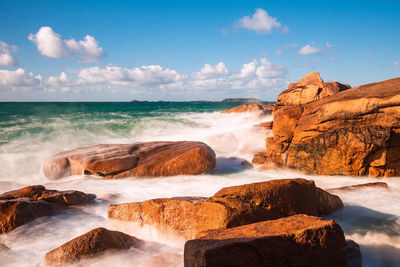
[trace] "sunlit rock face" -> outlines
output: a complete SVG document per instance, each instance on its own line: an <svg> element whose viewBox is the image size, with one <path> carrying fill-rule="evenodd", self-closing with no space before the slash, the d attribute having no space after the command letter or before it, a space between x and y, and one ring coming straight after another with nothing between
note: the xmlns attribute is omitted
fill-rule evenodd
<svg viewBox="0 0 400 267"><path fill-rule="evenodd" d="M287 102L276 109L274 113L273 136L266 139L266 150L263 156L258 155L255 163L269 163L299 169L309 173L313 173L329 175L345 175L396 176L400 175L400 79L398 78L339 91L334 94L318 100L303 104L299 103L295 105Z"/></svg>
<svg viewBox="0 0 400 267"><path fill-rule="evenodd" d="M70 264L82 260L98 256L108 251L125 250L131 248L141 249L144 245L144 241L118 231L111 231L101 227L92 230L80 236L75 238L51 251L46 254L43 261L45 266L65 266L65 264Z"/></svg>
<svg viewBox="0 0 400 267"><path fill-rule="evenodd" d="M142 202L127 203L108 206L108 218L126 221L131 221L154 226L164 233L172 232L187 239L194 238L204 231L212 229L228 228L260 221L280 218L296 214L305 214L318 216L331 213L341 208L343 204L339 197L331 194L315 186L313 181L302 179L283 179L223 188L210 198L201 198L197 197L152 199Z"/></svg>
<svg viewBox="0 0 400 267"><path fill-rule="evenodd" d="M198 174L206 172L214 168L216 164L216 159L215 152L208 146L201 142L191 142L183 141L181 142L152 142L129 144L105 144L85 147L59 153L52 156L46 159L43 164L43 171L47 178L52 179L57 179L71 175L94 175L106 178L139 177L149 177Z"/></svg>
<svg viewBox="0 0 400 267"><path fill-rule="evenodd" d="M220 229L207 231L199 238L186 242L184 256L185 266L206 266L210 267L225 266L333 266L338 267L347 265L345 238L341 227L332 220L327 221L317 217L302 215L296 215L275 220L255 223L228 229Z"/></svg>

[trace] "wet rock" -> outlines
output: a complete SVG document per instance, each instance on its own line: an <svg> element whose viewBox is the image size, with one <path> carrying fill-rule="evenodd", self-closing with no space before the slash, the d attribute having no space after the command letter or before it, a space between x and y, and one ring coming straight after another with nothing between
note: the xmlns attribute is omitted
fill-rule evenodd
<svg viewBox="0 0 400 267"><path fill-rule="evenodd" d="M150 177L180 175L192 175L206 172L214 168L216 163L215 153L210 147L203 143L199 142L153 142L129 144L116 144L98 145L80 148L56 154L45 160L43 164L43 171L47 178L52 179L57 179L71 175L95 175L107 178L138 177Z"/></svg>
<svg viewBox="0 0 400 267"><path fill-rule="evenodd" d="M348 266L351 267L362 267L362 256L361 252L360 247L357 243L352 240L346 240L346 251Z"/></svg>
<svg viewBox="0 0 400 267"><path fill-rule="evenodd" d="M273 127L273 121L266 121L268 122L263 122L254 126L256 128L261 128L267 130L271 130Z"/></svg>
<svg viewBox="0 0 400 267"><path fill-rule="evenodd" d="M268 114L272 114L272 110L270 109L264 109L262 105L256 104L245 104L229 109L221 111L221 113L258 113L267 115Z"/></svg>
<svg viewBox="0 0 400 267"><path fill-rule="evenodd" d="M210 198L166 198L114 205L110 205L108 209L108 218L126 221L131 221L154 226L164 233L172 232L187 239L195 238L200 233L209 229L228 228L260 221L279 218L301 213L312 215L319 215L328 214L342 207L342 202L339 197L330 194L315 186L314 182L303 179L285 179L223 188Z"/></svg>
<svg viewBox="0 0 400 267"><path fill-rule="evenodd" d="M82 192L73 190L67 191L48 190L44 186L38 185L26 187L1 194L0 195L0 233L5 233L14 229L39 217L51 215L58 211L63 209L70 205L76 205L86 201L93 200L96 196L92 194L86 194Z"/></svg>
<svg viewBox="0 0 400 267"><path fill-rule="evenodd" d="M279 166L299 169L308 173L314 173L326 175L349 175L358 176L362 175L377 176L400 176L400 78L398 78L339 91L335 93L315 101L304 103L296 103L278 101L279 108L274 112L273 137L266 139L265 161ZM314 82L319 79L310 79Z"/></svg>
<svg viewBox="0 0 400 267"><path fill-rule="evenodd" d="M145 245L143 241L132 236L116 231L111 231L104 228L96 228L76 238L47 253L44 258L45 265L50 266L56 266L68 264L84 259L93 257L108 251L122 250L124 249L135 248L139 249Z"/></svg>
<svg viewBox="0 0 400 267"><path fill-rule="evenodd" d="M295 215L289 217L240 226L235 228L211 230L203 233L198 239L187 241L185 245L184 256L185 266L202 267L236 266L240 267L257 266L328 266L336 267L347 266L346 251L346 244L342 228L332 220L327 221L320 218L304 215Z"/></svg>
<svg viewBox="0 0 400 267"><path fill-rule="evenodd" d="M389 191L389 187L388 187L387 183L383 182L374 182L372 183L359 184L355 185L341 187L328 189L326 191L330 192L331 193L345 192L350 191L354 191L367 188L382 189L388 191Z"/></svg>

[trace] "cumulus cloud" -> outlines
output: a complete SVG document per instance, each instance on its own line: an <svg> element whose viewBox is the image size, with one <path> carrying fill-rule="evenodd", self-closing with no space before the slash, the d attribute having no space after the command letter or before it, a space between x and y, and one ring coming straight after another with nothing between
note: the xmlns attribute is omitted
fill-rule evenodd
<svg viewBox="0 0 400 267"><path fill-rule="evenodd" d="M260 59L255 59L242 65L240 69L231 71L230 72L222 61L215 65L205 64L198 72L194 72L190 74L183 74L173 69L167 68L157 65L144 66L129 68L111 65L103 67L98 66L79 69L81 70L71 71L71 75L68 75L64 72L57 76L51 76L44 80L39 76L35 76L31 73L27 73L22 68L15 71L4 71L0 72L0 88L4 89L27 88L38 88L48 92L77 92L103 90L116 90L116 88L127 87L131 90L145 92L157 92L157 90L166 91L170 93L177 94L184 92L201 91L211 90L215 91L238 90L244 90L248 89L261 91L277 87L281 88L286 85L286 81L285 77L286 71L285 66L271 62L264 58Z"/></svg>
<svg viewBox="0 0 400 267"><path fill-rule="evenodd" d="M140 85L149 86L154 86L160 84L171 83L176 82L185 78L186 75L180 74L175 70L167 68L165 69L158 65L150 65L146 66L136 67L131 69L117 66L107 66L103 68L97 66L95 67L81 69L78 75L80 84L89 83L98 83L116 85L127 85L136 86Z"/></svg>
<svg viewBox="0 0 400 267"><path fill-rule="evenodd" d="M32 72L28 73L24 70L25 69L19 68L18 69L14 71L6 70L0 70L0 88L2 89L9 90L7 89L16 90L29 90L33 89L40 88L42 77L39 75L36 76L31 73Z"/></svg>
<svg viewBox="0 0 400 267"><path fill-rule="evenodd" d="M229 73L228 70L223 62L220 62L213 67L212 65L208 64L204 64L203 68L198 72L193 73L192 75L195 79L199 79L201 80L213 78L217 76L226 75Z"/></svg>
<svg viewBox="0 0 400 267"><path fill-rule="evenodd" d="M400 61L394 61L393 63L393 67L398 67L400 65Z"/></svg>
<svg viewBox="0 0 400 267"><path fill-rule="evenodd" d="M53 31L51 27L46 26L40 28L36 34L30 34L28 37L29 40L35 43L38 50L41 54L53 58L58 58L65 57L69 56L77 58L79 62L86 63L91 63L98 62L101 58L105 56L103 48L99 46L97 40L93 36L87 35L84 38L84 40L77 41L74 39L62 40L61 35Z"/></svg>
<svg viewBox="0 0 400 267"><path fill-rule="evenodd" d="M300 48L300 50L298 52L299 55L311 55L320 54L324 54L325 52L324 50L315 46L313 46L309 44L306 45Z"/></svg>
<svg viewBox="0 0 400 267"><path fill-rule="evenodd" d="M16 59L12 56L12 52L15 52L19 49L15 46L13 45L8 45L7 43L0 41L0 66L14 66L18 65L18 63Z"/></svg>
<svg viewBox="0 0 400 267"><path fill-rule="evenodd" d="M334 46L332 43L328 42L326 42L326 47L329 48L333 48Z"/></svg>
<svg viewBox="0 0 400 267"><path fill-rule="evenodd" d="M268 34L272 33L274 29L275 29L283 33L287 33L290 29L288 27L281 24L275 17L271 17L264 9L257 8L255 12L252 16L245 16L238 20L235 24L236 27L254 31L259 34Z"/></svg>

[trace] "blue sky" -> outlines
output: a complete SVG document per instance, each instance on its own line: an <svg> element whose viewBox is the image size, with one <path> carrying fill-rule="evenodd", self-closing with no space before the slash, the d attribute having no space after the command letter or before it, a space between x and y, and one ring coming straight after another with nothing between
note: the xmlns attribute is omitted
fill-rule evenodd
<svg viewBox="0 0 400 267"><path fill-rule="evenodd" d="M400 76L400 1L203 1L38 1L0 0L0 101L126 101L131 99L148 100L218 100L228 97L257 97L267 100L275 100L280 91L309 72L318 71L324 80L345 82L353 86Z"/></svg>

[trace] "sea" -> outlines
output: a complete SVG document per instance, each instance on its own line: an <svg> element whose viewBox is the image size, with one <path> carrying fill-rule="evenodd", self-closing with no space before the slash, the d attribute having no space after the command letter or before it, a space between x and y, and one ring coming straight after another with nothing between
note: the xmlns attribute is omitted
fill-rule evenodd
<svg viewBox="0 0 400 267"><path fill-rule="evenodd" d="M141 226L129 223L107 220L107 207L111 204L141 201L155 198L185 196L210 196L223 187L286 178L304 178L314 180L317 186L326 189L370 182L383 181L389 185L390 190L368 188L352 192L339 193L345 208L325 218L336 220L345 232L346 238L356 241L361 247L363 266L400 266L400 177L382 178L308 175L294 170L276 169L243 168L241 163L244 159L250 162L254 153L265 150L265 138L272 135L271 131L255 127L259 123L273 120L271 115L262 116L250 113L222 114L221 110L234 107L241 103L200 102L134 102L78 103L0 103L0 193L39 183L49 189L66 190L76 190L97 194L97 200L91 203L70 208L53 216L41 217L6 234L0 235L0 242L10 248L11 252L1 256L0 266L40 266L44 255L49 251L78 236L98 227L121 231L145 240L148 245L144 251L126 251L109 253L85 262L84 266L183 266L183 255L184 241L171 234L162 234L150 226ZM80 147L98 144L125 144L148 141L176 141L180 140L201 141L213 148L217 156L217 167L208 173L194 176L179 176L144 179L134 178L103 180L99 177L78 175L50 181L42 173L41 166L44 159L55 153Z"/></svg>

